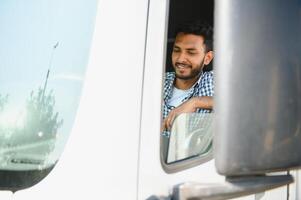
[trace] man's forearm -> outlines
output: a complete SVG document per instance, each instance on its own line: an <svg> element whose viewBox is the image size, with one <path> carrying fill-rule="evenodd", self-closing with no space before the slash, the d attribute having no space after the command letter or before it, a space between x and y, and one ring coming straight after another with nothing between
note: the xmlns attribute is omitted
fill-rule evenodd
<svg viewBox="0 0 301 200"><path fill-rule="evenodd" d="M213 97L211 96L201 96L199 97L194 97L195 99L195 106L196 108L207 109L213 109Z"/></svg>

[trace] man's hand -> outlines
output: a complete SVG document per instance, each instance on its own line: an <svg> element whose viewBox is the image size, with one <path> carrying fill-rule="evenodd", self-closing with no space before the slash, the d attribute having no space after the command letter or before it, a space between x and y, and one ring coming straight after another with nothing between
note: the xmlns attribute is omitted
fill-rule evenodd
<svg viewBox="0 0 301 200"><path fill-rule="evenodd" d="M194 97L188 100L179 106L170 111L169 115L167 116L163 122L162 129L163 129L161 132L165 130L170 130L173 122L176 117L177 116L183 113L190 113L197 112L195 111L199 108L206 109L212 109L213 105L213 97L205 96L201 96L203 97Z"/></svg>

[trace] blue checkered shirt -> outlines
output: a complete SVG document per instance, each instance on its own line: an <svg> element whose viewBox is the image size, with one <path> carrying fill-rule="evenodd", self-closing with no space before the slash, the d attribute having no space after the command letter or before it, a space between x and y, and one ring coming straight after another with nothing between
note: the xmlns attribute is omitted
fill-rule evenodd
<svg viewBox="0 0 301 200"><path fill-rule="evenodd" d="M210 72L206 72L202 73L202 74L197 82L186 96L182 99L182 103L188 100L193 97L200 96L213 96L214 92L213 71L208 71ZM163 96L164 100L163 107L163 119L167 117L170 111L176 107L168 105L169 99L171 98L173 89L174 87L175 73L173 72L167 72L165 76L164 88L164 92ZM197 112L200 113L210 113L211 111L212 110L202 109L198 109Z"/></svg>

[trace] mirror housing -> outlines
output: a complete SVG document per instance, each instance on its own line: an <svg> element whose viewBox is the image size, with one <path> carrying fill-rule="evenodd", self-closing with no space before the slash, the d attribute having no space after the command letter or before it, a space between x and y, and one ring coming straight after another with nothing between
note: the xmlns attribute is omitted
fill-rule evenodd
<svg viewBox="0 0 301 200"><path fill-rule="evenodd" d="M288 2L277 0L272 2L259 0L244 2L236 0L231 0L226 2L217 1L215 23L216 27L215 36L216 58L215 62L216 78L216 94L215 98L216 120L214 143L216 167L219 173L228 176L262 174L272 171L278 171L301 166L301 69L301 42L300 38L301 32L300 13L301 5L300 1L295 0Z"/></svg>

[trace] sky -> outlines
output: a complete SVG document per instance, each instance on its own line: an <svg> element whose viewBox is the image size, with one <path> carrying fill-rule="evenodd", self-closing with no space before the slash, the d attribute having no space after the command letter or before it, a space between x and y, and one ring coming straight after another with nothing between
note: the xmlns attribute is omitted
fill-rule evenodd
<svg viewBox="0 0 301 200"><path fill-rule="evenodd" d="M56 103L55 110L59 112L59 117L64 120L63 126L60 130L64 135L68 135L72 127L73 122L78 104L87 64L88 64L89 54L94 27L97 5L97 0L0 0L0 95L9 95L8 103L5 107L5 112L0 113L0 121L7 120L14 117L24 106L32 91L37 91L38 88L43 86L47 71L50 67L50 73L47 91L52 90L55 96ZM49 66L50 59L52 52L53 54L52 66ZM53 52L53 46L59 41L58 47Z"/></svg>

